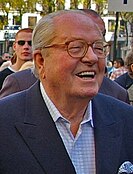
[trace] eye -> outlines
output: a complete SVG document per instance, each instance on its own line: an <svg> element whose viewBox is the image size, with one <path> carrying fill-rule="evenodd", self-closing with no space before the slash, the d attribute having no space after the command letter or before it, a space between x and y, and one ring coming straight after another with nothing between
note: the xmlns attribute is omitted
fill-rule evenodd
<svg viewBox="0 0 133 174"><path fill-rule="evenodd" d="M74 53L75 52L80 52L82 49L82 47L78 46L72 46L74 47L69 47L69 51Z"/></svg>
<svg viewBox="0 0 133 174"><path fill-rule="evenodd" d="M71 53L75 53L76 51L76 53L81 51L85 48L84 47L83 43L82 43L75 41L77 42L72 42L68 45L68 49Z"/></svg>
<svg viewBox="0 0 133 174"><path fill-rule="evenodd" d="M97 42L93 44L93 48L96 52L101 53L105 52L104 51L104 48L103 43L99 42Z"/></svg>

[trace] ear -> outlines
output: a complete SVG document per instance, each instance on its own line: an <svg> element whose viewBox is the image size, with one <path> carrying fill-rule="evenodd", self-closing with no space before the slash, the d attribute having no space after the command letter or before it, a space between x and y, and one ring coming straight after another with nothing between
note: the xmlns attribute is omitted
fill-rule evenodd
<svg viewBox="0 0 133 174"><path fill-rule="evenodd" d="M33 53L33 57L36 69L38 73L40 78L45 78L45 67L44 69L45 65L45 59L42 55L41 50L35 50Z"/></svg>
<svg viewBox="0 0 133 174"><path fill-rule="evenodd" d="M17 43L13 42L13 46L12 47L15 52L16 49L16 44Z"/></svg>

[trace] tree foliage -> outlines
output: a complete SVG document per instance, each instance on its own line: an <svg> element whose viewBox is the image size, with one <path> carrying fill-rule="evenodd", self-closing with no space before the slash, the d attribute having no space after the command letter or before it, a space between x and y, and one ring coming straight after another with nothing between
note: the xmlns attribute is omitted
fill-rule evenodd
<svg viewBox="0 0 133 174"><path fill-rule="evenodd" d="M41 14L42 15L53 12L53 11L60 10L65 8L65 0L0 0L0 10L4 13L3 17L0 18L0 26L8 24L8 15L10 11L14 11L18 13L17 22L17 23L21 23L21 19L23 14L27 12L28 13L32 13L36 12ZM92 2L96 4L96 11L101 15L103 15L103 12L106 7L108 3L108 0L70 0L70 8L73 9L77 9L79 5L79 4L83 4L83 8L90 8ZM122 15L124 20L128 20L129 22L133 22L133 13L123 13ZM39 4L42 8L41 9L37 9L35 4Z"/></svg>
<svg viewBox="0 0 133 174"><path fill-rule="evenodd" d="M96 5L96 12L97 10L98 14L103 15L103 10L107 7L104 7L108 4L108 0L94 0L94 2Z"/></svg>

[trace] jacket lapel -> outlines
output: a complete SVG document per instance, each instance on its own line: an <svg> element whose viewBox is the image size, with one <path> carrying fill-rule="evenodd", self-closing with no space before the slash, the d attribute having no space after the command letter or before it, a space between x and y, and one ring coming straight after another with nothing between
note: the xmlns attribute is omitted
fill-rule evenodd
<svg viewBox="0 0 133 174"><path fill-rule="evenodd" d="M39 88L39 83L36 83L33 87L27 90L26 96L25 107L24 106L25 112L25 117L24 122L14 124L31 152L44 171L44 173L49 173L60 174L74 174L76 173L74 168L65 148L61 138L52 119L42 98ZM120 120L115 121L112 117L111 112L112 111L108 111L108 108L103 107L105 103L98 94L93 101L93 113L94 127L96 150L96 174L102 174L106 172L107 174L117 173L117 165L119 162L119 158L120 150L119 148L122 141L122 136L123 125ZM113 117L117 117L117 114Z"/></svg>
<svg viewBox="0 0 133 174"><path fill-rule="evenodd" d="M117 117L117 112L112 118L111 109L109 112L109 108L102 107L105 105L104 101L101 100L103 99L98 97L100 96L96 96L93 102L93 110L94 130L95 136L96 156L96 173L98 174L109 173L107 174L117 173L117 169L118 170L117 166L119 166L120 154L120 148L122 141L122 135L123 125L121 120L114 121L113 117Z"/></svg>
<svg viewBox="0 0 133 174"><path fill-rule="evenodd" d="M33 88L30 89L26 96L25 113L25 119L23 123L16 123L16 125L15 125L23 139L33 155L44 171L44 173L48 173L61 174L75 174L75 170L68 155L61 138L51 117L47 109L40 93L38 83L36 83Z"/></svg>

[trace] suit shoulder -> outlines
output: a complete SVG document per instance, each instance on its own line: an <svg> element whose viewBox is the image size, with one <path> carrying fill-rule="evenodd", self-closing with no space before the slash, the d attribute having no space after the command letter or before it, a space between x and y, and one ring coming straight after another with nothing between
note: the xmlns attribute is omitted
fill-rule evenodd
<svg viewBox="0 0 133 174"><path fill-rule="evenodd" d="M110 85L109 86L116 90L127 91L122 87L117 83L118 82L113 81L108 78L103 79L107 82L105 83Z"/></svg>
<svg viewBox="0 0 133 174"><path fill-rule="evenodd" d="M8 68L5 69L1 71L0 70L0 75L3 74L12 73L14 71L12 71Z"/></svg>
<svg viewBox="0 0 133 174"><path fill-rule="evenodd" d="M27 80L25 81L24 82L25 85L26 81L30 82L28 81L32 80L33 82L37 80L32 72L32 70L31 69L27 69L25 70L24 70L17 72L14 73L9 75L8 76L6 79L8 81L10 81L12 79L13 82L14 80L18 82L19 83L20 81L20 83L24 81L22 80Z"/></svg>
<svg viewBox="0 0 133 174"><path fill-rule="evenodd" d="M18 110L17 105L21 104L19 103L24 104L25 100L26 99L24 99L26 95L26 91L23 91L20 93L21 92L13 94L5 97L1 99L0 100L0 110L1 112L2 108L7 108L5 107L12 108L17 108Z"/></svg>
<svg viewBox="0 0 133 174"><path fill-rule="evenodd" d="M105 94L99 93L94 97L94 101L95 101L99 103L103 104L103 106L110 106L116 108L118 107L119 109L121 106L121 111L124 107L124 109L128 108L126 109L131 109L133 112L133 107L130 105L116 98Z"/></svg>
<svg viewBox="0 0 133 174"><path fill-rule="evenodd" d="M19 71L14 73L9 76L13 77L17 77L26 76L31 73L32 73L30 69L26 69L26 70Z"/></svg>
<svg viewBox="0 0 133 174"><path fill-rule="evenodd" d="M133 123L133 107L130 105L115 98L110 96L99 93L99 94L96 95L92 101L93 111L96 115L99 115L96 117L101 117L103 121L105 119L108 123L108 120L114 120L115 122L117 121L119 122L121 120L127 120L127 122L129 122Z"/></svg>

